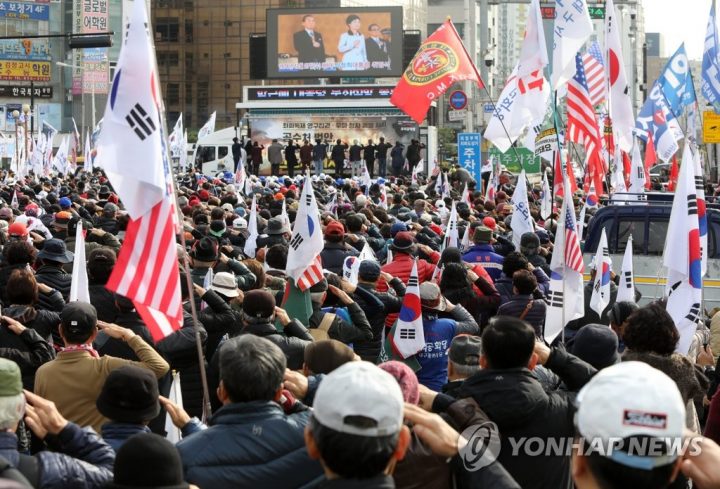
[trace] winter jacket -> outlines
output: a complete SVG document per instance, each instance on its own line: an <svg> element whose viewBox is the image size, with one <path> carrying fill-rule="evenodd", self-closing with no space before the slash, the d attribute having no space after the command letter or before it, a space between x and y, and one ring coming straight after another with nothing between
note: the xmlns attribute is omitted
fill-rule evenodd
<svg viewBox="0 0 720 489"><path fill-rule="evenodd" d="M147 426L140 424L134 424L114 422L110 422L103 425L101 429L101 433L103 440L111 446L116 453L127 439L136 434L143 433L151 433L151 430Z"/></svg>
<svg viewBox="0 0 720 489"><path fill-rule="evenodd" d="M530 456L522 452L514 454L510 439L538 437L545 440L563 438L572 439L575 433L573 419L574 415L573 394L565 391L545 392L542 386L527 368L498 370L484 368L467 379L459 390L458 398L472 397L492 421L496 424L501 435L501 447L498 460L523 489L572 488L572 481L570 475L570 457L550 455ZM595 368L561 349L553 348L545 366L559 376L571 391L578 391L596 372ZM433 410L444 410L447 396L440 394L433 405Z"/></svg>
<svg viewBox="0 0 720 489"><path fill-rule="evenodd" d="M108 217L101 215L95 219L94 226L103 230L104 231L113 235L117 235L118 231L118 223L117 219Z"/></svg>
<svg viewBox="0 0 720 489"><path fill-rule="evenodd" d="M491 244L476 244L463 254L463 261L472 264L478 264L484 267L492 279L496 281L499 279L502 273L502 266L504 259L502 255L496 254Z"/></svg>
<svg viewBox="0 0 720 489"><path fill-rule="evenodd" d="M328 330L329 337L345 343L353 343L357 341L367 340L371 340L373 336L371 327L365 314L358 304L354 302L346 306L351 319L351 324L336 316ZM309 329L318 328L322 321L325 314L320 308L320 304L313 302L313 312L309 320Z"/></svg>
<svg viewBox="0 0 720 489"><path fill-rule="evenodd" d="M129 360L138 361L139 359L134 351L122 340L111 337L101 330L98 333L94 342L94 347L100 355L108 355ZM139 336L150 346L154 346L154 341L150 332L142 319L135 310L126 312L119 312L114 324L130 329Z"/></svg>
<svg viewBox="0 0 720 489"><path fill-rule="evenodd" d="M119 312L115 304L115 294L106 288L104 284L95 284L91 282L88 288L90 296L90 300L97 310L98 320L114 323Z"/></svg>
<svg viewBox="0 0 720 489"><path fill-rule="evenodd" d="M373 284L359 283L353 296L360 307L365 313L372 330L373 336L371 340L354 342L354 350L363 360L376 363L380 352L386 318L388 314L396 314L400 311L406 288L399 278L395 277L389 283L395 293L378 292Z"/></svg>
<svg viewBox="0 0 720 489"><path fill-rule="evenodd" d="M264 319L256 321L252 318L250 322L246 322L242 332L244 334L252 334L256 336L264 337L279 347L287 357L287 368L294 370L301 370L304 360L304 353L306 346L313 342L313 338L304 326L296 319L291 319L290 323L284 327L283 332L278 331L275 325Z"/></svg>
<svg viewBox="0 0 720 489"><path fill-rule="evenodd" d="M485 325L490 317L493 316L500 302L500 296L492 283L479 275L477 279L473 284L476 287L460 287L442 291L445 298L454 304L459 304L463 306L481 326ZM480 294L475 291L479 289Z"/></svg>
<svg viewBox="0 0 720 489"><path fill-rule="evenodd" d="M345 258L349 256L359 256L359 252L355 248L344 243L334 243L326 241L323 249L320 254L322 262L323 268L328 270L340 276L343 274L343 266Z"/></svg>
<svg viewBox="0 0 720 489"><path fill-rule="evenodd" d="M241 313L235 310L218 294L212 290L207 290L201 300L208 305L203 309L198 311L198 319L203 325L208 335L206 348L207 358L211 358L215 352L223 336L227 334L230 338L240 334L242 328Z"/></svg>
<svg viewBox="0 0 720 489"><path fill-rule="evenodd" d="M425 342L425 348L415 355L421 367L417 374L419 383L435 391L439 391L447 381L448 355L451 342L454 337L459 334L477 335L479 331L477 323L469 313L460 305L455 305L451 311L442 313L442 317L437 311L423 309L422 313Z"/></svg>
<svg viewBox="0 0 720 489"><path fill-rule="evenodd" d="M33 329L28 327L18 336L5 327L0 328L0 357L14 361L20 368L24 389L32 390L34 386L35 373L40 366L54 358L55 354L51 344Z"/></svg>
<svg viewBox="0 0 720 489"><path fill-rule="evenodd" d="M503 273L494 283L495 286L500 295L500 304L504 304L513 298L513 292L512 277L508 277ZM547 274L540 268L535 268L532 273L536 278L538 284L538 288L534 294L534 297L539 299L545 297L549 291L550 280Z"/></svg>
<svg viewBox="0 0 720 489"><path fill-rule="evenodd" d="M72 275L67 273L61 268L50 265L44 265L37 270L35 275L38 283L42 283L47 285L50 287L59 291L65 301L69 300L70 291L72 279ZM42 304L42 297L39 302Z"/></svg>
<svg viewBox="0 0 720 489"><path fill-rule="evenodd" d="M59 346L63 346L60 340L58 330L60 322L60 315L58 312L40 309L26 305L12 305L2 309L2 315L10 317L18 321L28 328L32 328L44 339L52 344L56 342ZM61 300L60 294L57 291L54 295L56 299ZM62 304L64 307L64 300Z"/></svg>
<svg viewBox="0 0 720 489"><path fill-rule="evenodd" d="M313 150L313 146L309 145L304 145L300 147L299 153L300 157L300 162L303 164L309 164L312 160Z"/></svg>
<svg viewBox="0 0 720 489"><path fill-rule="evenodd" d="M269 488L300 487L319 479L323 473L319 462L309 459L304 441L304 428L309 423L310 414L308 410L287 415L277 403L270 401L255 401L244 403L228 404L216 412L211 419L209 428L192 434L177 444L182 460L186 480L203 488L219 489L245 487Z"/></svg>
<svg viewBox="0 0 720 489"><path fill-rule="evenodd" d="M44 440L53 451L42 451L34 456L38 463L39 489L99 489L112 480L115 454L111 447L89 428L82 428L71 422L57 435L48 435ZM12 465L17 466L20 458L17 448L18 440L16 434L9 432L0 432L0 455L9 461Z"/></svg>
<svg viewBox="0 0 720 489"><path fill-rule="evenodd" d="M157 349L167 361L172 369L180 373L184 409L192 416L201 417L203 409L203 393L200 369L193 320L189 313L184 310L184 319L182 328L174 332L160 341L156 345ZM198 324L203 348L207 340L207 333L202 324Z"/></svg>
<svg viewBox="0 0 720 489"><path fill-rule="evenodd" d="M405 161L404 150L404 145L395 145L392 150L390 154L391 158L391 163L393 167L400 168L404 165Z"/></svg>
<svg viewBox="0 0 720 489"><path fill-rule="evenodd" d="M393 261L382 266L381 270L388 273L394 277L399 278L406 286L409 279L415 258L409 254L396 252L393 257ZM432 263L422 259L417 260L418 281L421 283L431 280L436 268L434 264L438 262L440 256L440 252L433 252L430 258ZM386 319L385 324L387 328L390 328L397 318L397 314L390 314ZM377 290L384 293L388 290L386 282L381 279L378 283Z"/></svg>
<svg viewBox="0 0 720 489"><path fill-rule="evenodd" d="M112 249L118 254L121 244L116 235L110 232L105 232L101 233L95 230L87 235L85 243L86 258L93 250L104 247ZM75 236L68 236L65 240L67 250L75 252L75 247L76 240ZM63 267L67 270L69 268ZM72 263L67 265L72 265Z"/></svg>
<svg viewBox="0 0 720 489"><path fill-rule="evenodd" d="M497 315L504 315L518 318L525 312L524 320L532 326L538 338L542 338L547 307L545 302L541 299L536 299L530 294L519 294L513 296L513 298L499 307L497 311ZM526 309L531 302L532 306L525 314Z"/></svg>
<svg viewBox="0 0 720 489"><path fill-rule="evenodd" d="M347 149L347 145L343 144L337 144L332 147L331 153L331 158L336 166L336 171L340 171L343 163L345 159L345 152Z"/></svg>
<svg viewBox="0 0 720 489"><path fill-rule="evenodd" d="M349 149L349 157L350 161L360 161L361 159L362 151L362 147L357 144L353 144Z"/></svg>

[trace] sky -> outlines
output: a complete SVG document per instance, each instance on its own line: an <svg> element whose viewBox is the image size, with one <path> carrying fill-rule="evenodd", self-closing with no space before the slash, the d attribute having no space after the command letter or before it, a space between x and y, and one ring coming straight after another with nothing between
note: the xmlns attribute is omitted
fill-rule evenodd
<svg viewBox="0 0 720 489"><path fill-rule="evenodd" d="M642 0L645 14L645 32L662 32L664 39L664 47L665 51L662 56L669 57L684 40L689 59L701 59L710 6L710 0Z"/></svg>

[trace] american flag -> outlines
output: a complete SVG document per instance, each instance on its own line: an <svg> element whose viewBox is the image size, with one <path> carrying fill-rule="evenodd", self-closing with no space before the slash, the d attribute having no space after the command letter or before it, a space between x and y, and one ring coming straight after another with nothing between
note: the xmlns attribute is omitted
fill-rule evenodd
<svg viewBox="0 0 720 489"><path fill-rule="evenodd" d="M583 55L582 59L586 76L589 95L592 105L596 106L600 104L605 100L606 86L606 78L603 57L598 43L595 41L589 45L587 52Z"/></svg>
<svg viewBox="0 0 720 489"><path fill-rule="evenodd" d="M314 285L321 281L324 277L323 272L322 263L320 255L317 255L309 267L305 269L305 270L297 282L297 287L304 292Z"/></svg>
<svg viewBox="0 0 720 489"><path fill-rule="evenodd" d="M602 188L602 178L604 174L604 169L601 156L601 141L593 105L588 94L588 86L582 59L579 52L576 56L576 75L568 82L567 107L567 140L584 145L588 158L587 170L590 178L594 183L599 192Z"/></svg>
<svg viewBox="0 0 720 489"><path fill-rule="evenodd" d="M579 273L583 273L584 267L581 249L574 218L573 212L569 209L565 217L565 266Z"/></svg>

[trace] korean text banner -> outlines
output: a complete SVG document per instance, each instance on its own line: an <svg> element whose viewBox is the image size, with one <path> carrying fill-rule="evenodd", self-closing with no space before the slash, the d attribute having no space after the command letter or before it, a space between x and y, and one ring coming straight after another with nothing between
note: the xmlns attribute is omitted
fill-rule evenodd
<svg viewBox="0 0 720 489"><path fill-rule="evenodd" d="M13 81L41 81L46 82L51 80L51 66L50 62L34 61L6 60L0 60L0 80Z"/></svg>
<svg viewBox="0 0 720 489"><path fill-rule="evenodd" d="M461 167L468 171L478 183L481 181L481 169L482 165L481 154L481 137L480 133L458 133L457 137L458 155L458 161Z"/></svg>
<svg viewBox="0 0 720 489"><path fill-rule="evenodd" d="M46 4L17 2L0 1L0 18L9 18L26 20L49 21L50 5Z"/></svg>

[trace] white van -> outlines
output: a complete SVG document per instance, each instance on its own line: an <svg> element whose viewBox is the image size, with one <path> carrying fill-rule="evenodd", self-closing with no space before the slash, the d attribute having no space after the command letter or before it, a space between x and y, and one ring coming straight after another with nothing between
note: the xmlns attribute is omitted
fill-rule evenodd
<svg viewBox="0 0 720 489"><path fill-rule="evenodd" d="M234 137L240 138L238 127L230 127L212 133L196 143L193 151L192 160L195 168L201 168L204 175L215 175L224 171L234 171L231 149Z"/></svg>

